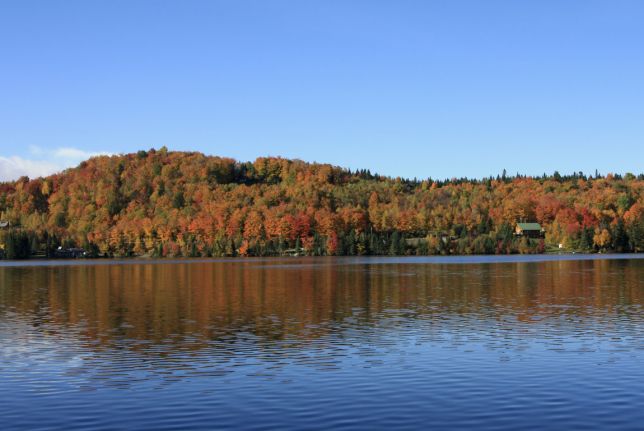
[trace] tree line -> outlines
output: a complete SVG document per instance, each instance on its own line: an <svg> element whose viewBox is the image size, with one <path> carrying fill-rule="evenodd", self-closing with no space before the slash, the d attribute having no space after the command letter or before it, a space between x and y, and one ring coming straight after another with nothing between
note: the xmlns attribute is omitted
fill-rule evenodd
<svg viewBox="0 0 644 431"><path fill-rule="evenodd" d="M365 170L353 171L329 165L270 157L244 162L192 152L171 152L163 148L123 155L95 157L61 173L44 178L24 178L0 184L0 217L10 225L0 231L0 247L5 258L25 258L33 255L50 256L57 247L81 247L94 256L270 256L287 254L310 255L391 255L540 253L561 246L568 250L590 251L637 252L644 250L644 175L555 174L536 177L503 174L483 179L411 179L384 177ZM519 221L539 222L545 231L543 237L531 239L514 235L514 227Z"/></svg>

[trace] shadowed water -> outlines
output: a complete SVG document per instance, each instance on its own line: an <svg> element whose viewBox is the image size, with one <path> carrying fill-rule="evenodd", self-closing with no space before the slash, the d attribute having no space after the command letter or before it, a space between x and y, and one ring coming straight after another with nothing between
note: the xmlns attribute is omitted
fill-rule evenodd
<svg viewBox="0 0 644 431"><path fill-rule="evenodd" d="M644 414L644 258L616 256L620 259L481 258L477 259L374 258L148 262L144 261L5 264L0 267L0 429L324 429L426 429L430 427L456 429L642 429Z"/></svg>

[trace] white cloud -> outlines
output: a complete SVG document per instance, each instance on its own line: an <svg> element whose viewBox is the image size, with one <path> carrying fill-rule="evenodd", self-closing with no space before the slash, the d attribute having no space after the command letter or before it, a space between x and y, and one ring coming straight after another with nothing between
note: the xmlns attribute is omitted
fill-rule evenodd
<svg viewBox="0 0 644 431"><path fill-rule="evenodd" d="M91 157L102 155L112 155L107 152L89 152L75 148L67 147L57 149L52 152L54 157L64 159L78 160L80 161L85 160Z"/></svg>
<svg viewBox="0 0 644 431"><path fill-rule="evenodd" d="M17 156L7 157L0 157L0 181L10 181L26 175L32 178L36 177L49 175L58 171L62 170L60 165L51 162L40 160L31 160L22 158Z"/></svg>
<svg viewBox="0 0 644 431"><path fill-rule="evenodd" d="M49 175L77 165L82 161L94 156L103 155L111 155L111 153L105 152L90 152L70 147L63 147L50 150L35 146L29 146L29 152L33 158L25 158L18 156L0 157L0 181L10 181L26 175L32 178Z"/></svg>

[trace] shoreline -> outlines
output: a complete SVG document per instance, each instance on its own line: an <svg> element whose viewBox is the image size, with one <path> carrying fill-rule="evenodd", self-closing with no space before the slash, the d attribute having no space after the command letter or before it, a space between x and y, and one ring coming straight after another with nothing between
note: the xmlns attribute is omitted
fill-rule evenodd
<svg viewBox="0 0 644 431"><path fill-rule="evenodd" d="M246 264L259 263L272 263L276 266L290 265L299 266L305 266L313 264L317 266L332 265L385 264L452 264L456 265L469 264L524 263L533 263L563 261L579 261L644 259L644 253L571 253L559 254L546 253L542 254L482 255L405 256L305 256L243 257L216 257L210 258L198 257L162 258L140 257L110 258L50 259L0 260L0 268L23 267L87 266L155 264L238 263Z"/></svg>

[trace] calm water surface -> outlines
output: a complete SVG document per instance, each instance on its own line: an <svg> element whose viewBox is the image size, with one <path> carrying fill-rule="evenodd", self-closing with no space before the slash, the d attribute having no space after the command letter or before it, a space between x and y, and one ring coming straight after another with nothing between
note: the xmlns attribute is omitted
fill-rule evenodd
<svg viewBox="0 0 644 431"><path fill-rule="evenodd" d="M416 258L244 260L224 261L110 261L3 263L0 267L0 429L426 429L644 429L644 259L638 256L597 259L582 257L558 259L510 258L425 259Z"/></svg>

